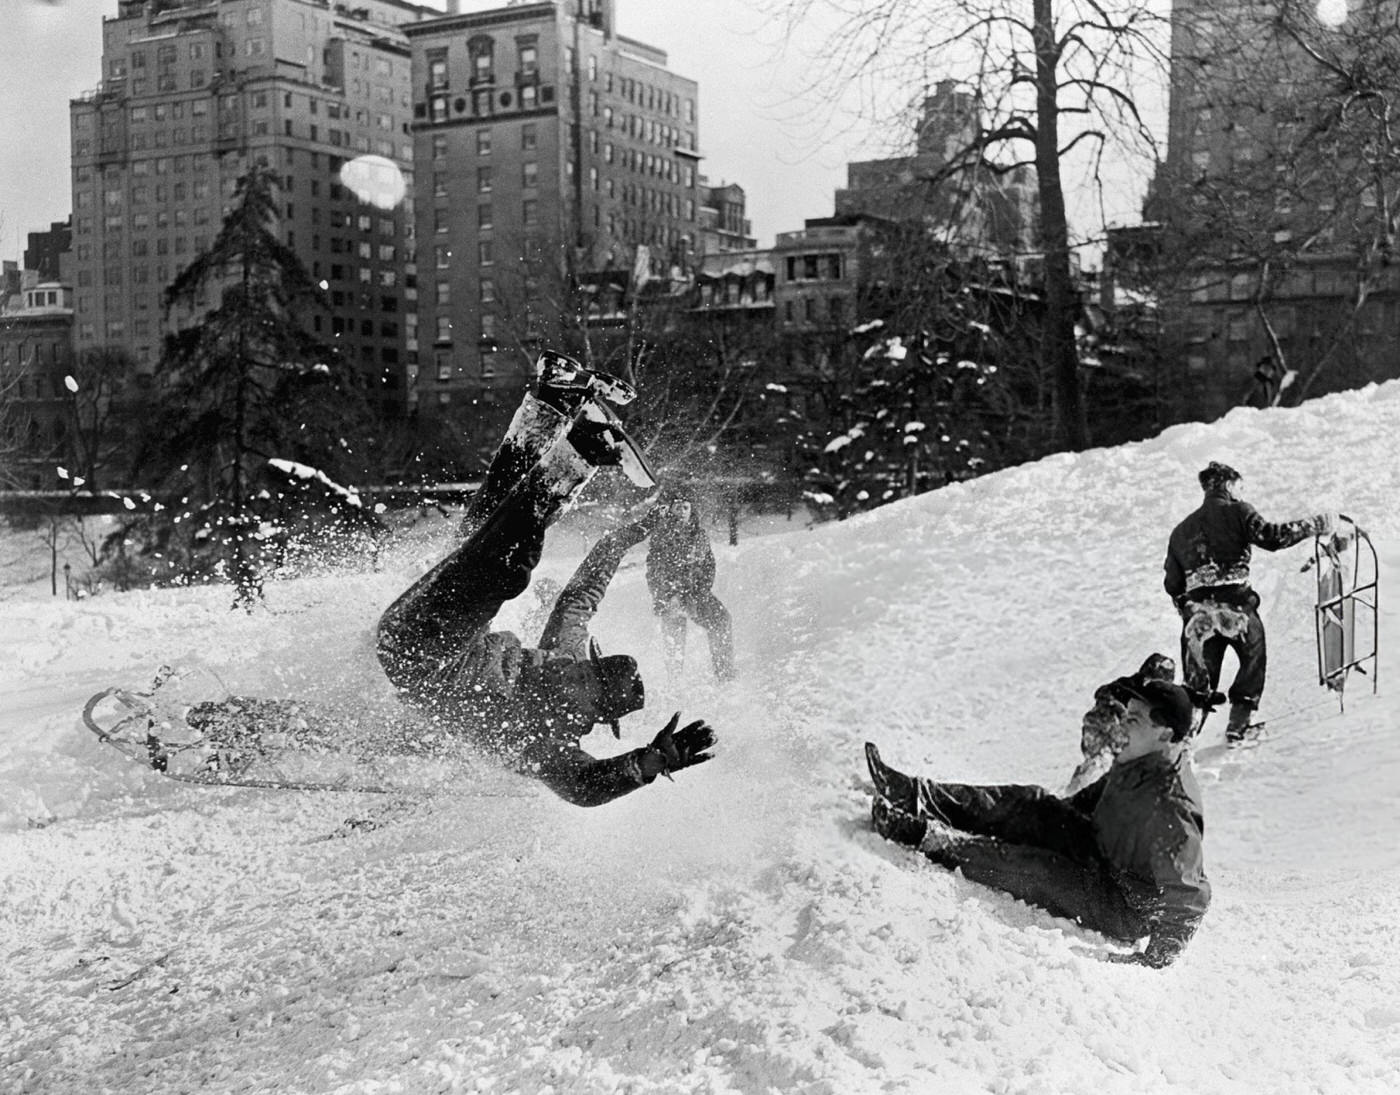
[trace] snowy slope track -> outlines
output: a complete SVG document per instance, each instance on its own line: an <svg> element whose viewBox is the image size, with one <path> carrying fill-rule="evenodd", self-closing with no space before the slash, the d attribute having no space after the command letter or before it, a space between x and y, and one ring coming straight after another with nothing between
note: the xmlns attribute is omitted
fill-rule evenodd
<svg viewBox="0 0 1400 1095"><path fill-rule="evenodd" d="M433 1092L728 1093L1389 1093L1400 1089L1400 690L1390 589L1400 588L1400 384L1386 384L1284 410L1243 410L1130 446L1053 457L817 529L772 520L744 530L737 548L717 536L718 592L734 612L741 681L725 690L710 681L700 632L681 680L667 681L637 551L621 571L594 628L607 652L635 651L648 681L648 708L586 743L599 754L645 742L674 710L711 720L720 735L716 760L598 810L579 810L466 754L400 796L284 792L179 786L126 761L79 726L83 700L107 685L141 685L167 660L192 659L237 693L333 702L371 739L394 708L368 641L378 612L449 543L451 522L390 546L381 569L274 583L265 610L234 615L224 589L150 591L59 603L42 582L9 588L0 604L0 670L6 690L0 747L0 1091L44 1094L219 1092L360 1095ZM1213 458L1242 469L1248 498L1270 519L1340 509L1367 527L1380 553L1381 691L1354 677L1343 715L1316 680L1307 549L1256 556L1255 579L1270 637L1269 730L1256 750L1201 765L1213 906L1181 960L1164 972L1105 963L1106 941L942 870L872 834L861 742L875 739L892 764L956 779L1064 784L1078 759L1078 722L1095 686L1176 645L1177 619L1159 584L1167 531L1198 501L1195 471ZM587 541L568 527L551 534L544 572L567 576ZM521 623L529 606L510 605L504 623Z"/></svg>

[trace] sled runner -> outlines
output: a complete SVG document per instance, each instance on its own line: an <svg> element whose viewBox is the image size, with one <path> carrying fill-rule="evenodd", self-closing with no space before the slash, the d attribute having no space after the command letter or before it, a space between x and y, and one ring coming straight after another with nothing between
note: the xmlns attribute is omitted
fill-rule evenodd
<svg viewBox="0 0 1400 1095"><path fill-rule="evenodd" d="M1332 536L1315 538L1313 559L1309 565L1316 566L1317 594L1315 620L1320 684L1337 693L1339 702L1344 710L1344 688L1351 670L1367 674L1365 666L1369 662L1373 693L1377 686L1378 621L1378 557L1369 536L1345 515L1341 519L1353 524L1354 535L1348 539Z"/></svg>
<svg viewBox="0 0 1400 1095"><path fill-rule="evenodd" d="M186 707L161 690L176 674L163 666L150 689L142 692L112 686L92 696L83 707L82 723L100 740L133 761L172 780L203 785L386 793L401 789L384 780L363 761L327 750L315 725L297 714L297 705L288 701L241 701L233 697ZM280 710L280 725L269 725L275 706Z"/></svg>

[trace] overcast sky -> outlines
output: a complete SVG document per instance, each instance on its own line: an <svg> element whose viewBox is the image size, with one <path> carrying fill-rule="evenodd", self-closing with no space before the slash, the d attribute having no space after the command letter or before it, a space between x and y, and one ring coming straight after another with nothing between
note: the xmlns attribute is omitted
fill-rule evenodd
<svg viewBox="0 0 1400 1095"><path fill-rule="evenodd" d="M800 43L783 43L778 25L756 11L753 0L618 0L618 32L668 52L670 69L699 83L702 168L711 183L736 182L746 189L749 215L760 246L770 246L776 233L801 228L805 218L831 215L835 188L844 185L846 161L874 158L908 146L904 134L863 131L849 122L830 118L830 108L821 103L796 101L793 94L809 70ZM116 14L117 0L0 0L7 22L0 40L0 78L6 104L23 104L0 113L0 258L20 259L26 234L66 217L71 208L68 163L68 99L98 85L101 74L101 18ZM463 11L499 6L491 0L463 0ZM1136 196L1117 219L1130 219ZM445 7L443 0L423 0L426 6Z"/></svg>

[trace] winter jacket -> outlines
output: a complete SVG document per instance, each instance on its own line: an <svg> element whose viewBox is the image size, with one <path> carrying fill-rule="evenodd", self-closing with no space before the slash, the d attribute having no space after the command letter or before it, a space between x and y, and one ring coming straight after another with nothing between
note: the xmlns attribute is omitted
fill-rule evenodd
<svg viewBox="0 0 1400 1095"><path fill-rule="evenodd" d="M638 767L644 748L606 759L594 758L580 747L579 739L594 730L591 715L569 710L554 685L564 665L588 659L588 627L625 552L645 534L631 527L602 537L580 565L558 598L537 648L528 647L511 631L485 631L431 671L418 676L404 692L416 706L454 726L469 729L475 741L521 773L540 779L565 801L584 806L599 805L652 781Z"/></svg>
<svg viewBox="0 0 1400 1095"><path fill-rule="evenodd" d="M1098 851L1113 872L1130 905L1150 928L1144 960L1155 967L1169 964L1188 943L1208 907L1211 893L1203 865L1203 816L1199 786L1184 754L1174 759L1155 752L1114 766L1107 774L1072 797L1069 804L1092 819Z"/></svg>
<svg viewBox="0 0 1400 1095"><path fill-rule="evenodd" d="M715 580L716 566L708 535L701 526L697 515L693 510L687 521L663 520L652 534L646 561L646 577L654 607L658 610L671 601L688 602L710 590Z"/></svg>
<svg viewBox="0 0 1400 1095"><path fill-rule="evenodd" d="M1184 599L1197 600L1224 594L1222 598L1238 602L1240 594L1248 594L1252 545L1271 551L1291 547L1311 535L1325 531L1328 523L1324 515L1280 523L1266 522L1251 504L1231 498L1225 491L1208 491L1201 506L1177 525L1170 535L1164 567L1164 589L1179 606Z"/></svg>

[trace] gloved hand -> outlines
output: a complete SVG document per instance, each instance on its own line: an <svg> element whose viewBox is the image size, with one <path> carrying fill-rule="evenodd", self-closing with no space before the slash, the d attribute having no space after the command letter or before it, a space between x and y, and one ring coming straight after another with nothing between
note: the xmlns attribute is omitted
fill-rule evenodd
<svg viewBox="0 0 1400 1095"><path fill-rule="evenodd" d="M1339 514L1333 513L1322 513L1314 516L1314 531L1316 536L1325 536L1337 531L1343 522Z"/></svg>
<svg viewBox="0 0 1400 1095"><path fill-rule="evenodd" d="M648 781L659 775L670 777L671 773L712 759L709 751L715 744L714 731L702 720L697 720L677 730L680 715L677 711L644 751L639 763L643 774Z"/></svg>

